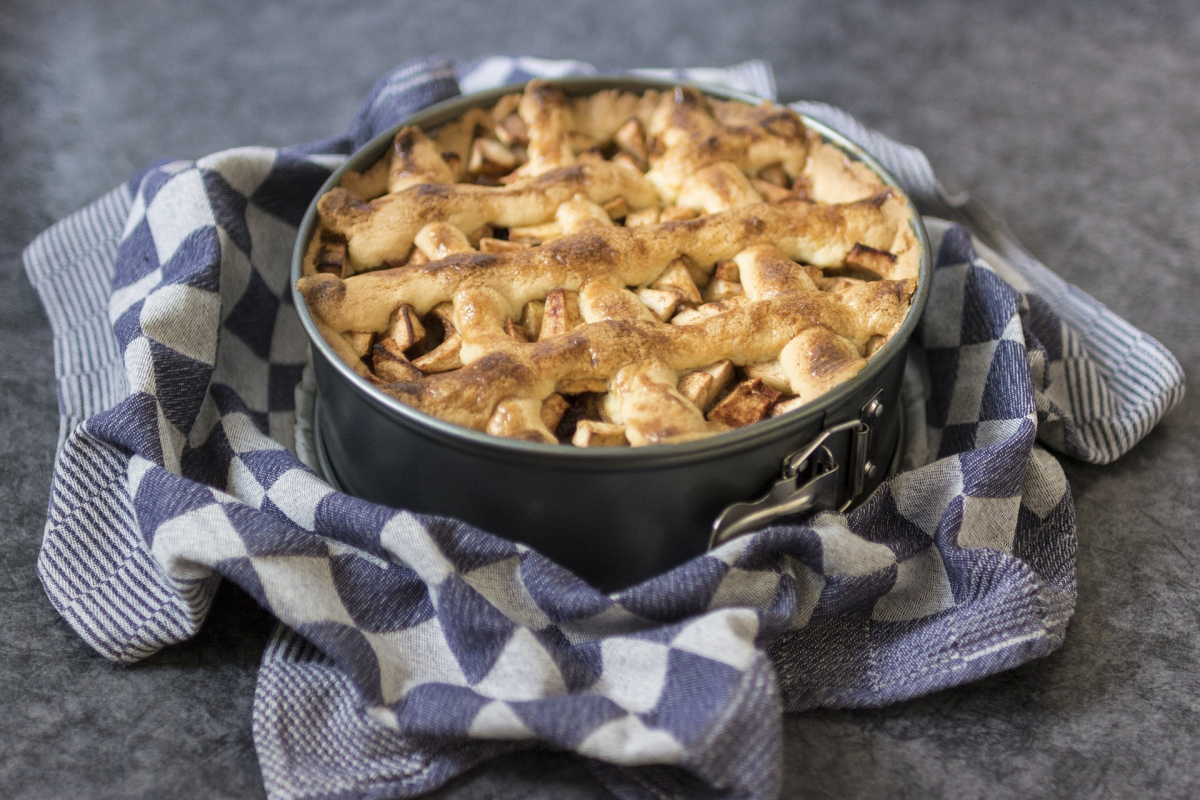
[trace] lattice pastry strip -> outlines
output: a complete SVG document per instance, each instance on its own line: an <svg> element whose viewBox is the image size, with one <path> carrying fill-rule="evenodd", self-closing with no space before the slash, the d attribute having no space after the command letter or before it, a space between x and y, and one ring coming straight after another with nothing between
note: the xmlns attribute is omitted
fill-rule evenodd
<svg viewBox="0 0 1200 800"><path fill-rule="evenodd" d="M870 173L808 133L797 116L783 108L711 101L687 89L664 95L605 92L573 100L536 81L522 95L505 98L490 111L473 110L432 137L412 127L399 132L391 154L366 173L353 175L319 201L320 228L309 247L300 288L324 337L348 364L393 396L427 413L500 436L583 445L664 443L705 436L799 406L856 374L907 316L920 255L905 202ZM813 202L831 195L848 202Z"/></svg>

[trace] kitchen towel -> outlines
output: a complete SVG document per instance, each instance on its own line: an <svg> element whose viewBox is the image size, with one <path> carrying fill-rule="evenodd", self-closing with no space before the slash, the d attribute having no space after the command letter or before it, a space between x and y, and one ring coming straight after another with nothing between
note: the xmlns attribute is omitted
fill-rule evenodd
<svg viewBox="0 0 1200 800"><path fill-rule="evenodd" d="M536 552L458 522L380 507L333 490L295 456L296 395L309 354L290 291L288 266L299 220L320 184L348 153L414 111L448 96L532 77L597 73L585 63L499 57L460 66L437 58L404 65L378 82L347 135L289 149L241 148L190 161L162 161L41 235L25 251L26 268L53 326L62 427L39 571L47 593L64 618L100 655L127 664L196 634L221 579L237 583L281 620L260 666L253 732L267 792L272 798L413 797L500 753L538 745L578 753L621 798L771 798L781 790L781 712L823 707L878 706L979 678L1047 654L1061 644L1074 604L1075 524L1069 486L1048 447L1078 459L1106 463L1127 450L1183 397L1183 373L1165 349L1032 260L1008 261L980 247L967 229L929 217L936 269L910 372L911 428L904 470L850 514L823 513L735 540L658 578L610 596L597 592ZM890 168L925 213L945 208L930 165L918 151L890 141L827 105L796 105L857 141ZM752 62L727 69L666 71L668 75L774 97L770 67Z"/></svg>

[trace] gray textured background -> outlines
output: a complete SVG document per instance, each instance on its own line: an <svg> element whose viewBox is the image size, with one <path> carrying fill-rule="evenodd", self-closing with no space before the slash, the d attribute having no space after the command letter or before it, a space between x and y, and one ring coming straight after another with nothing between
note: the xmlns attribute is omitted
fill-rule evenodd
<svg viewBox="0 0 1200 800"><path fill-rule="evenodd" d="M0 590L0 796L12 798L243 798L263 795L249 732L254 673L271 622L242 593L225 588L202 635L131 668L113 666L89 651L54 613L34 575L57 426L50 331L18 260L22 249L41 229L100 195L158 156L193 158L237 145L287 145L342 131L375 78L402 60L438 52L461 58L503 52L579 58L614 67L716 65L762 56L775 64L782 99L828 100L928 154L945 184L970 190L993 206L1043 261L1169 346L1191 376L1200 364L1200 191L1200 7L1179 3L921 3L581 2L482 4L209 0L191 3L3 0L0 11ZM1112 467L1065 464L1077 502L1079 527L1079 606L1062 650L1045 660L978 683L879 711L810 713L786 719L786 797L1200 797L1200 649L1196 632L1200 609L1197 404L1191 396L1145 441ZM446 786L440 798L605 797L575 761L524 757L493 763Z"/></svg>

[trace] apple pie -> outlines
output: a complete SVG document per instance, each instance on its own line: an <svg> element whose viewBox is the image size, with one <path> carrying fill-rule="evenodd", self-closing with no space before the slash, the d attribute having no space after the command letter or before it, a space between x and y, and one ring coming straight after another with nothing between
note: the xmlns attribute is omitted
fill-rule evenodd
<svg viewBox="0 0 1200 800"><path fill-rule="evenodd" d="M787 107L713 99L690 87L639 93L611 89L573 98L551 83L533 80L523 90L430 131L404 126L383 158L362 173L351 171L318 201L318 223L306 250L299 287L319 331L342 360L381 391L422 412L496 436L585 447L675 443L709 436L794 410L856 375L901 326L910 308L922 254L907 199L869 168L825 141Z"/></svg>

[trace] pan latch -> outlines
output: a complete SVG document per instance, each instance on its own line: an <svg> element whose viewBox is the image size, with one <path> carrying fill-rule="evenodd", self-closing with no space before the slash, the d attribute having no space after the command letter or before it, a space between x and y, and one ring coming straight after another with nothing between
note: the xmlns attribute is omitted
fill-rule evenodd
<svg viewBox="0 0 1200 800"><path fill-rule="evenodd" d="M878 467L869 460L871 433L870 421L880 416L883 407L876 394L863 408L860 418L837 424L826 429L804 447L784 458L781 477L763 497L755 501L736 503L726 507L713 524L709 546L710 550L729 540L764 527L777 520L812 510L845 510L864 490L866 480L874 476ZM841 454L848 456L844 461L838 461Z"/></svg>

